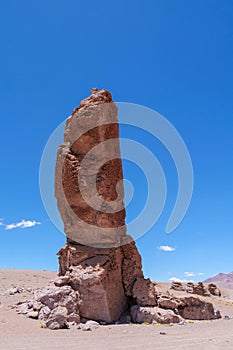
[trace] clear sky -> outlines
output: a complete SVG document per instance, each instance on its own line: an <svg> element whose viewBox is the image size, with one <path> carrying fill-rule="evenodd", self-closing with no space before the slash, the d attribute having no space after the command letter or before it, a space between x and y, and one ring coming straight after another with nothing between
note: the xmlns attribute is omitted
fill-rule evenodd
<svg viewBox="0 0 233 350"><path fill-rule="evenodd" d="M113 2L104 0L100 1L52 0L48 1L8 0L0 4L1 53L0 57L1 121L1 146L0 219L0 268L45 269L57 270L56 252L65 244L65 236L58 231L51 222L43 206L39 186L39 168L41 156L46 143L52 132L90 92L91 87L105 88L111 91L115 101L136 103L156 110L168 119L179 132L186 144L192 159L195 181L192 201L187 214L178 228L170 235L165 234L165 228L176 198L177 176L172 160L161 145L141 132L134 132L122 127L121 135L129 136L152 150L160 161L168 181L168 194L165 208L157 224L136 242L143 259L143 267L145 275L155 280L168 280L172 278L201 280L219 272L229 272L233 270L232 254L233 240L233 155L232 121L233 105L233 6L231 0L152 0L144 1L130 0ZM127 211L128 218L140 210L144 200L143 196L145 185L141 172L129 162L124 162L124 174L135 186L135 196ZM160 250L160 246L169 246L171 251Z"/></svg>

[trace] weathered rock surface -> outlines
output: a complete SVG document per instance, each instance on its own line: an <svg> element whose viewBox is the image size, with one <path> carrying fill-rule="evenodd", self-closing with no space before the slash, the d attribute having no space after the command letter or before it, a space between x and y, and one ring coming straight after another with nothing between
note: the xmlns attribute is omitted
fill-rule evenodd
<svg viewBox="0 0 233 350"><path fill-rule="evenodd" d="M198 282L197 284L191 283L193 282L188 282L186 288L186 292L188 293L195 294L203 296L210 296L210 294L202 282Z"/></svg>
<svg viewBox="0 0 233 350"><path fill-rule="evenodd" d="M211 294L215 296L221 297L219 296L221 296L221 292L219 288L218 288L216 284L210 283L207 288L210 293Z"/></svg>
<svg viewBox="0 0 233 350"><path fill-rule="evenodd" d="M65 129L64 142L58 149L55 176L55 192L57 203L64 225L64 230L67 237L67 244L58 252L59 266L59 275L53 283L44 288L34 291L31 299L21 303L17 306L18 312L26 315L30 318L38 319L47 327L54 330L68 327L70 323L79 324L81 318L86 324L80 328L86 330L92 330L100 325L96 322L105 323L111 323L123 319L128 321L130 316L133 322L140 323L144 322L173 323L181 322L182 318L199 319L213 319L221 316L215 312L211 303L207 303L197 298L175 298L170 295L159 295L156 289L156 284L143 276L141 257L132 238L126 234L122 164L121 163L119 143L119 128L117 120L117 106L113 103L111 94L105 90L93 89L90 97L82 101L78 107L67 120ZM203 285L192 286L192 292L202 295L205 290ZM184 290L182 285L174 281L172 288L178 290ZM15 289L10 292L14 294L19 292Z"/></svg>
<svg viewBox="0 0 233 350"><path fill-rule="evenodd" d="M131 313L132 321L136 323L145 323L143 322L151 323L155 322L163 324L174 323L179 323L182 319L181 317L172 310L167 310L156 307L144 307L136 305L133 305L131 309Z"/></svg>
<svg viewBox="0 0 233 350"><path fill-rule="evenodd" d="M150 279L145 279L142 277L137 277L134 283L133 288L133 296L135 299L138 305L145 306L153 306L157 305L155 283L151 282Z"/></svg>
<svg viewBox="0 0 233 350"><path fill-rule="evenodd" d="M215 311L212 303L208 302L205 301L195 297L186 297L182 298L179 299L181 303L178 308L179 313L184 319L197 320L211 320L221 318L220 312L219 311Z"/></svg>
<svg viewBox="0 0 233 350"><path fill-rule="evenodd" d="M175 310L176 309L177 309L180 303L179 300L176 299L171 297L165 296L159 296L158 300L157 303L158 301L158 306L162 308Z"/></svg>
<svg viewBox="0 0 233 350"><path fill-rule="evenodd" d="M55 176L55 192L57 203L64 225L64 230L69 240L85 245L96 246L121 246L121 238L126 235L125 216L125 210L123 200L124 196L122 164L120 155L119 140L119 129L117 117L117 106L113 103L111 93L105 90L92 89L92 95L81 102L79 107L74 110L72 114L67 120L64 137L64 143L58 148Z"/></svg>
<svg viewBox="0 0 233 350"><path fill-rule="evenodd" d="M80 316L84 318L93 320L104 321L108 323L117 321L129 305L129 298L135 298L137 302L143 305L156 305L156 296L154 284L149 280L144 280L142 271L141 258L133 240L128 235L124 239L124 246L113 248L101 248L89 247L78 244L68 244L58 252L61 278L65 278L73 289L79 292L82 303L80 307Z"/></svg>

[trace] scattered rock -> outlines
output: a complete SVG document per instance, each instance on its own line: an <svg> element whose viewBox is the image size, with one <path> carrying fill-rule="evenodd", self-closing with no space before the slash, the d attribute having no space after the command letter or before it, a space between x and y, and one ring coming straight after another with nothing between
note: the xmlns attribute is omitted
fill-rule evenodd
<svg viewBox="0 0 233 350"><path fill-rule="evenodd" d="M67 326L68 314L67 308L63 306L58 306L54 308L49 315L49 316L46 322L45 323L47 328L52 329L50 330L55 330L68 327Z"/></svg>
<svg viewBox="0 0 233 350"><path fill-rule="evenodd" d="M18 293L19 293L19 291L17 287L12 287L14 288L11 288L5 291L5 295L14 295Z"/></svg>
<svg viewBox="0 0 233 350"><path fill-rule="evenodd" d="M38 319L45 322L46 326L51 329L57 329L66 327L67 322L75 322L77 325L80 321L79 311L80 299L78 292L74 291L70 286L57 287L52 285L48 285L47 287L35 291L33 296L33 300L28 300L21 304L17 306L17 312L21 314L26 314L28 317Z"/></svg>
<svg viewBox="0 0 233 350"><path fill-rule="evenodd" d="M172 283L170 287L170 289L173 289L177 291L185 291L185 288L184 288L182 283L177 281L176 281L172 282Z"/></svg>

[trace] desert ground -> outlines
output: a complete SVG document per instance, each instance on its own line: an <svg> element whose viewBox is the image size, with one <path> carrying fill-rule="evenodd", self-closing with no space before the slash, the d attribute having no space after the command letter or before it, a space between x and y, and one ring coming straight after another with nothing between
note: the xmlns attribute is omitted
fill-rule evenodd
<svg viewBox="0 0 233 350"><path fill-rule="evenodd" d="M17 302L27 297L28 292L26 289L42 287L52 280L56 277L56 272L42 271L0 270L0 350L60 350L67 349L71 350L84 349L106 350L109 349L117 350L162 349L193 349L198 350L215 349L219 350L224 349L233 349L233 290L222 290L222 297L207 297L213 302L216 309L220 310L223 319L211 321L186 321L181 325L149 325L145 324L137 325L134 324L110 325L101 326L93 331L84 331L80 330L75 327L68 329L53 331L47 329L41 328L39 321L27 318L22 315L18 315L12 306ZM23 292L12 295L5 292L13 287L25 288ZM166 291L169 287L169 283L158 283L157 287L159 291ZM177 295L175 291L170 292ZM179 292L180 295L185 292Z"/></svg>

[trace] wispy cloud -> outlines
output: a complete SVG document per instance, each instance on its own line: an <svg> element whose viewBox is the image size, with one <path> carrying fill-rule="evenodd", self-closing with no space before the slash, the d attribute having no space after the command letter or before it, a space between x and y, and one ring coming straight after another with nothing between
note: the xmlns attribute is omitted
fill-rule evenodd
<svg viewBox="0 0 233 350"><path fill-rule="evenodd" d="M184 272L184 275L188 277L192 277L197 275L193 272Z"/></svg>
<svg viewBox="0 0 233 350"><path fill-rule="evenodd" d="M1 222L0 220L0 226L4 226L5 231L6 230L10 230L14 229L19 228L23 229L28 228L41 224L41 223L34 220L21 220L20 222L8 224L3 224L2 220Z"/></svg>
<svg viewBox="0 0 233 350"><path fill-rule="evenodd" d="M170 252L175 251L175 248L167 245L161 245L163 246L159 246L158 249L162 251Z"/></svg>
<svg viewBox="0 0 233 350"><path fill-rule="evenodd" d="M198 271L197 275L201 276L205 274L203 272L199 272Z"/></svg>

